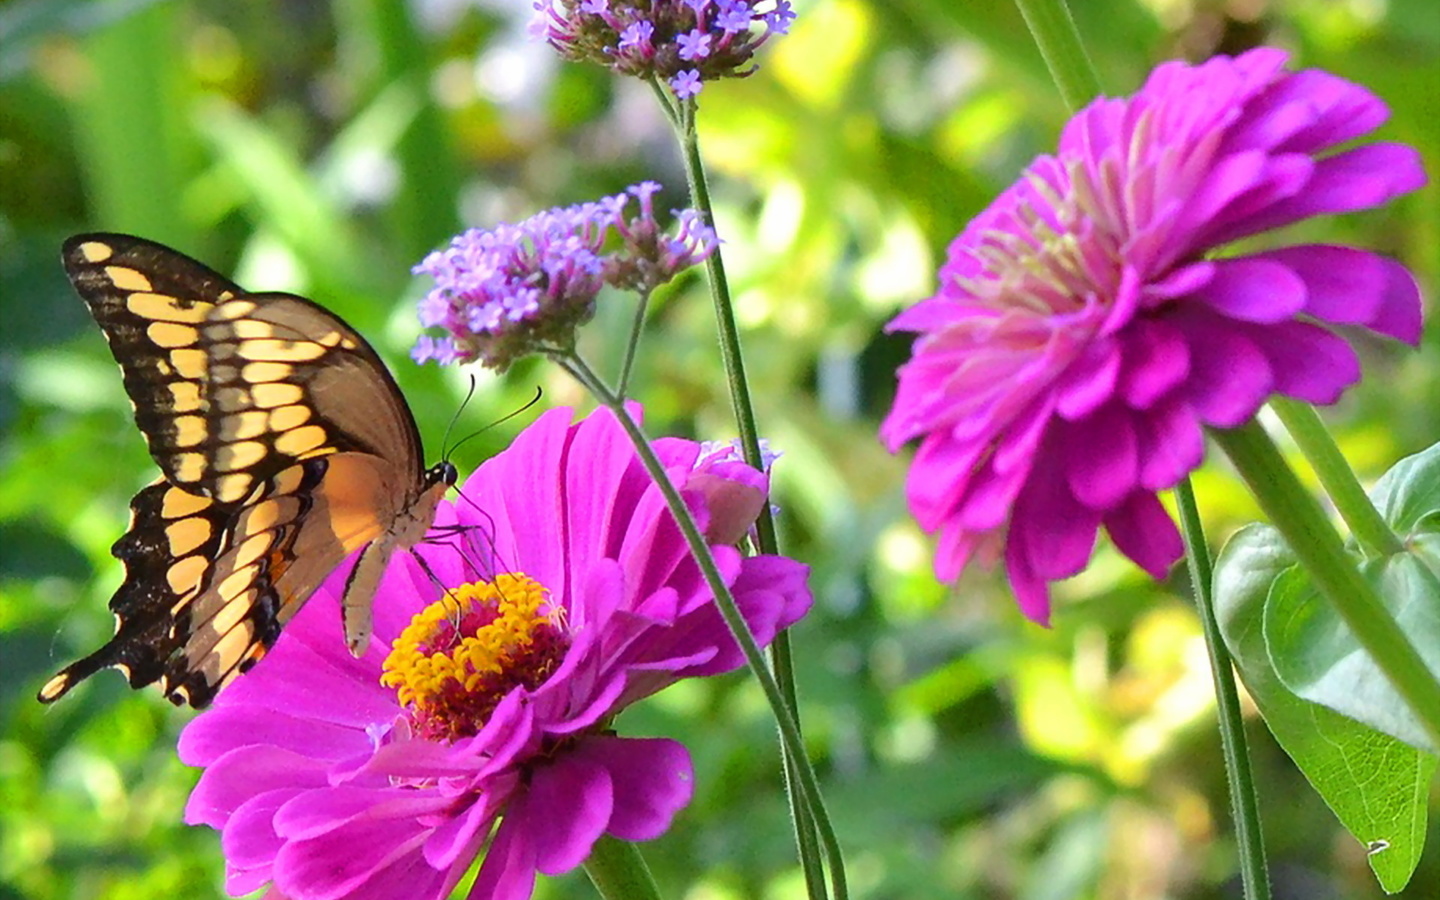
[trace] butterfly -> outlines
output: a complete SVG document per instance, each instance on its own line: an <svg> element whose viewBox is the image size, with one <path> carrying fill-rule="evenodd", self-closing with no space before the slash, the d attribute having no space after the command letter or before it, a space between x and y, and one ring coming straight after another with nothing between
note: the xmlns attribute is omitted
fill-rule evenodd
<svg viewBox="0 0 1440 900"><path fill-rule="evenodd" d="M174 704L205 707L222 688L260 661L288 621L335 568L359 548L341 598L346 643L357 657L369 646L373 594L392 554L417 544L432 524L438 502L458 476L449 461L424 469L418 425L392 377L372 347L341 319L308 299L285 293L250 293L175 249L131 235L97 233L72 236L62 247L65 270L109 343L160 477L132 498L129 530L111 547L127 573L110 603L117 631L105 646L61 670L39 690L38 700L51 703L103 668L118 667L134 688L156 683Z"/></svg>

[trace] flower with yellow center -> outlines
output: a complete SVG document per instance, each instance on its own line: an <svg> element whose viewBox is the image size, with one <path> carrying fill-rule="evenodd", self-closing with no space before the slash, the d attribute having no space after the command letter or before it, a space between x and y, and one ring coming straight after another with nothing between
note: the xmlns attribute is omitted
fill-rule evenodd
<svg viewBox="0 0 1440 900"><path fill-rule="evenodd" d="M602 410L577 423L561 408L545 413L465 482L460 506L441 501L435 519L447 536L396 555L376 591L375 641L361 659L349 654L339 633L346 571L337 572L293 618L262 665L226 689L180 738L182 759L205 770L187 806L187 820L225 831L227 893L238 897L265 888L285 897L446 899L475 868L470 897L527 900L538 873L557 874L579 867L602 836L639 842L660 836L693 796L696 774L685 746L666 736L625 735L624 710L673 683L735 670L744 660L666 505L613 414ZM739 548L768 499L768 478L729 450L671 437L656 443L667 472L697 515L720 571L760 645L797 620L811 605L806 566L782 556L744 554ZM497 560L510 572L470 585L478 560Z"/></svg>
<svg viewBox="0 0 1440 900"><path fill-rule="evenodd" d="M382 684L396 689L400 704L411 712L417 733L427 738L449 740L476 735L505 694L517 685L534 689L552 673L568 645L559 609L550 604L545 586L523 574L505 573L490 582L472 582L448 591L440 600L419 611L397 639L383 665Z"/></svg>

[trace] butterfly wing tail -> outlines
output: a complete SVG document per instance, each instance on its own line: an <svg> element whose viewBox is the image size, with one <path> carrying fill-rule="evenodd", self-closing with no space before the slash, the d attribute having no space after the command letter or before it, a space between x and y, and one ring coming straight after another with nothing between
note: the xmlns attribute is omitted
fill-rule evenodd
<svg viewBox="0 0 1440 900"><path fill-rule="evenodd" d="M225 512L208 499L187 492L160 479L140 491L131 502L132 514L129 530L112 546L112 554L125 563L126 578L109 603L116 618L116 632L103 647L61 670L42 687L37 698L44 703L54 702L83 680L106 668L120 668L132 687L142 687L161 679L169 662L183 642L186 627L173 613L182 606L181 598L196 591L206 570L205 558L216 553L221 541Z"/></svg>
<svg viewBox="0 0 1440 900"><path fill-rule="evenodd" d="M46 682L37 695L38 701L48 704L61 698L82 681L107 668L118 668L124 673L132 689L141 687L157 681L163 671L163 650L157 649L166 646L168 635L150 628L148 633L140 633L138 629L125 629L123 625L113 638L98 650L67 666Z"/></svg>

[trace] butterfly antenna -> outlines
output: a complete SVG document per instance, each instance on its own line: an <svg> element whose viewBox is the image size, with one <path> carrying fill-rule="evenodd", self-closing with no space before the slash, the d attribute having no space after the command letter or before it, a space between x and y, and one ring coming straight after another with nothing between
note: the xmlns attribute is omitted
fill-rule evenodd
<svg viewBox="0 0 1440 900"><path fill-rule="evenodd" d="M442 449L441 454L442 461L450 459L458 444L454 447L449 446L450 437L456 424L475 394L477 387L477 380L473 373L469 375L469 386L464 398L448 423L442 437L441 445Z"/></svg>
<svg viewBox="0 0 1440 900"><path fill-rule="evenodd" d="M537 404L543 396L543 389L537 386L533 397L519 408L511 412L480 429L467 435L450 448L449 453L453 453L470 440L484 433L491 428L498 426L522 414ZM472 389L473 387L473 375L472 377Z"/></svg>

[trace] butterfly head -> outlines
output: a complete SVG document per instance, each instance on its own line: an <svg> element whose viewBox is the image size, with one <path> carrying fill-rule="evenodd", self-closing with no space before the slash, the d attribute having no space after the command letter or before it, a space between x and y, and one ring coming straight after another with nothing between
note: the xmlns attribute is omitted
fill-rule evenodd
<svg viewBox="0 0 1440 900"><path fill-rule="evenodd" d="M453 463L448 460L442 460L425 471L423 479L426 488L432 487L443 484L446 488L453 487L458 479L458 472Z"/></svg>

